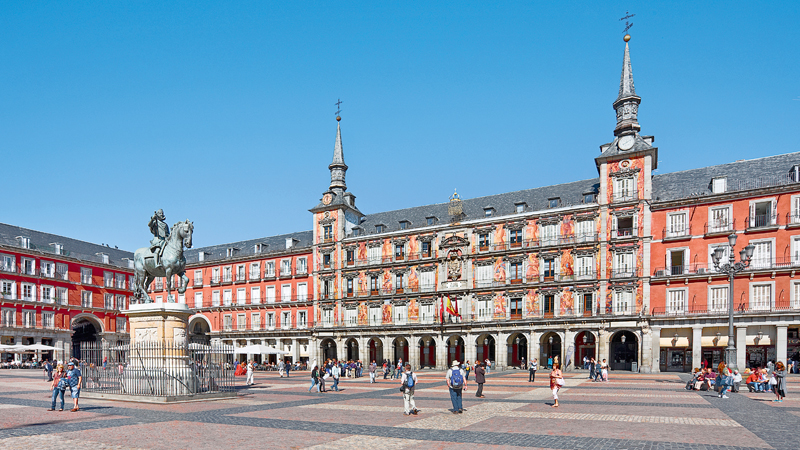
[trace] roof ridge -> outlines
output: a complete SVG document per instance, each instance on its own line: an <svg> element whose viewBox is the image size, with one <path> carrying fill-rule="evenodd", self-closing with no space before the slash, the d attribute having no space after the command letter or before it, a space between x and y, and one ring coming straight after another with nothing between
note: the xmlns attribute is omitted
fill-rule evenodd
<svg viewBox="0 0 800 450"><path fill-rule="evenodd" d="M741 159L734 161L726 163L694 168L662 173L653 175L653 178L667 175L680 173L698 170L701 170L730 165L750 162L772 158L785 157L795 154L800 156L800 151L793 152L748 159Z"/></svg>

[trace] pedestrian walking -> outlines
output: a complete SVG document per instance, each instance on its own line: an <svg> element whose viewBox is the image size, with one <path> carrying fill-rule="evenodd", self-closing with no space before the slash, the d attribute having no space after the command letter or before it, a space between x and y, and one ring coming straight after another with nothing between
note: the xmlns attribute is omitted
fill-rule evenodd
<svg viewBox="0 0 800 450"><path fill-rule="evenodd" d="M526 366L525 358L523 355L520 360L520 368L523 370L525 370Z"/></svg>
<svg viewBox="0 0 800 450"><path fill-rule="evenodd" d="M467 389L467 383L465 379L465 375L462 369L461 370L459 361L455 360L451 363L451 368L447 371L446 378L446 383L448 387L453 408L453 414L463 413L463 402L462 391Z"/></svg>
<svg viewBox="0 0 800 450"><path fill-rule="evenodd" d="M389 362L385 360L383 364L383 370L384 374L383 379L386 380L388 376L389 372L390 374Z"/></svg>
<svg viewBox="0 0 800 450"><path fill-rule="evenodd" d="M725 362L720 362L718 366L718 373L716 383L719 387L719 392L718 397L728 399L726 398L730 398L726 395L732 383L731 381L732 375Z"/></svg>
<svg viewBox="0 0 800 450"><path fill-rule="evenodd" d="M550 375L550 387L552 390L554 402L553 407L559 407L558 399L558 392L560 388L564 385L564 381L562 373L557 362L553 364L552 372L551 370Z"/></svg>
<svg viewBox="0 0 800 450"><path fill-rule="evenodd" d="M53 366L49 360L46 360L44 366L44 373L46 376L48 382L52 382L53 380Z"/></svg>
<svg viewBox="0 0 800 450"><path fill-rule="evenodd" d="M341 374L341 369L339 365L340 364L334 364L334 365L331 370L331 375L333 379L333 390L337 392L339 391L338 385L340 376Z"/></svg>
<svg viewBox="0 0 800 450"><path fill-rule="evenodd" d="M250 386L254 384L254 364L252 360L249 360L246 366L246 385Z"/></svg>
<svg viewBox="0 0 800 450"><path fill-rule="evenodd" d="M600 369L598 372L599 378L600 376L600 381L608 381L608 365L606 361L606 359L603 359L600 365ZM596 382L597 380L597 376L595 380Z"/></svg>
<svg viewBox="0 0 800 450"><path fill-rule="evenodd" d="M401 391L403 392L404 406L404 415L410 415L412 414L417 415L419 411L416 407L414 397L414 393L417 381L417 376L411 371L411 366L408 362L405 366L405 370L401 376Z"/></svg>
<svg viewBox="0 0 800 450"><path fill-rule="evenodd" d="M776 380L775 389L776 398L773 402L782 402L783 398L785 398L786 386L786 377L787 373L785 365L779 360L775 366L775 370L773 374Z"/></svg>
<svg viewBox="0 0 800 450"><path fill-rule="evenodd" d="M51 408L47 411L54 411L55 409L57 399L60 395L60 407L59 411L63 411L65 402L64 398L64 394L67 387L64 368L63 364L58 364L51 383L52 397Z"/></svg>
<svg viewBox="0 0 800 450"><path fill-rule="evenodd" d="M319 367L315 364L311 372L311 385L308 391L310 392L316 385L317 389L317 392L320 392L319 383L320 379L321 379L319 371Z"/></svg>
<svg viewBox="0 0 800 450"><path fill-rule="evenodd" d="M287 361L286 360L284 365L285 367L285 374L287 378L289 378L289 374L292 369L292 363Z"/></svg>
<svg viewBox="0 0 800 450"><path fill-rule="evenodd" d="M79 411L79 402L80 390L82 386L82 375L80 370L76 367L74 361L68 362L66 378L68 386L70 387L71 395L74 405L70 412Z"/></svg>
<svg viewBox="0 0 800 450"><path fill-rule="evenodd" d="M531 363L530 363L528 368L529 374L529 382L534 382L535 380L535 376L537 369L538 362L536 358L535 357Z"/></svg>
<svg viewBox="0 0 800 450"><path fill-rule="evenodd" d="M465 374L466 376L465 378L468 382L470 374L472 368L468 359L464 366Z"/></svg>
<svg viewBox="0 0 800 450"><path fill-rule="evenodd" d="M374 359L369 366L370 384L376 383L376 377L377 365L375 361Z"/></svg>
<svg viewBox="0 0 800 450"><path fill-rule="evenodd" d="M589 362L589 379L594 379L596 374L597 365L595 360L593 356Z"/></svg>
<svg viewBox="0 0 800 450"><path fill-rule="evenodd" d="M485 380L485 370L480 362L475 369L475 380L478 386L476 393L476 397L481 398L486 398L482 393Z"/></svg>
<svg viewBox="0 0 800 450"><path fill-rule="evenodd" d="M485 365L484 367L487 374L490 373L491 367L491 361L487 358L484 363Z"/></svg>

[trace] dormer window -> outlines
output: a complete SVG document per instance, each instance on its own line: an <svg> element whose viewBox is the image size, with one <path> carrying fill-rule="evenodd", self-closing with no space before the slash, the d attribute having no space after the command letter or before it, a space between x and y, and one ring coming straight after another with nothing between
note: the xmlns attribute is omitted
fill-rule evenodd
<svg viewBox="0 0 800 450"><path fill-rule="evenodd" d="M798 182L800 182L800 164L797 164L793 165L790 171L790 177L791 181Z"/></svg>
<svg viewBox="0 0 800 450"><path fill-rule="evenodd" d="M234 257L237 250L236 248L230 247L231 248L227 248L227 252L226 253L227 257Z"/></svg>
<svg viewBox="0 0 800 450"><path fill-rule="evenodd" d="M18 236L17 239L21 248L30 249L31 245L30 238L25 236Z"/></svg>
<svg viewBox="0 0 800 450"><path fill-rule="evenodd" d="M551 208L556 208L560 206L561 204L561 199L558 197L554 197L556 198L552 198L548 199L548 207Z"/></svg>
<svg viewBox="0 0 800 450"><path fill-rule="evenodd" d="M400 229L403 230L408 229L410 226L410 222L404 220L399 222L400 226Z"/></svg>
<svg viewBox="0 0 800 450"><path fill-rule="evenodd" d="M587 204L596 202L595 201L595 194L593 193L588 193L584 194L584 203L588 203Z"/></svg>
<svg viewBox="0 0 800 450"><path fill-rule="evenodd" d="M107 264L109 264L109 255L102 253L98 253L95 255L100 256L102 263Z"/></svg>
<svg viewBox="0 0 800 450"><path fill-rule="evenodd" d="M262 253L262 251L264 251L266 247L266 245L261 243L256 243L258 244L254 244L254 253L257 254Z"/></svg>
<svg viewBox="0 0 800 450"><path fill-rule="evenodd" d="M53 246L54 252L57 255L62 255L63 253L63 245L58 243L52 243L49 245Z"/></svg>
<svg viewBox="0 0 800 450"><path fill-rule="evenodd" d="M435 224L437 219L433 216L430 216L426 218L427 225L430 226L434 225Z"/></svg>
<svg viewBox="0 0 800 450"><path fill-rule="evenodd" d="M380 224L379 225L375 225L376 233L382 233L384 230L384 225Z"/></svg>
<svg viewBox="0 0 800 450"><path fill-rule="evenodd" d="M515 211L516 213L520 213L524 212L524 211L527 206L528 205L524 202L519 202L515 203Z"/></svg>
<svg viewBox="0 0 800 450"><path fill-rule="evenodd" d="M488 207L484 208L484 213L485 217L490 217L494 215L495 209L492 207Z"/></svg>
<svg viewBox="0 0 800 450"><path fill-rule="evenodd" d="M359 227L354 227L352 230L352 235L355 236L359 236L361 233L361 228Z"/></svg>
<svg viewBox="0 0 800 450"><path fill-rule="evenodd" d="M726 192L727 184L727 177L717 177L712 179L712 192L715 194L722 193Z"/></svg>

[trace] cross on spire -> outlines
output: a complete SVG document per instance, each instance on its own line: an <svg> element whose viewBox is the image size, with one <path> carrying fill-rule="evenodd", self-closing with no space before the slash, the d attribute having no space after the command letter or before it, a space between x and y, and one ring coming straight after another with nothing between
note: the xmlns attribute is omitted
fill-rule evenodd
<svg viewBox="0 0 800 450"><path fill-rule="evenodd" d="M340 99L337 99L337 102L334 104L337 106L337 110L335 113L336 116L340 116L339 115L341 111L340 105L343 103Z"/></svg>
<svg viewBox="0 0 800 450"><path fill-rule="evenodd" d="M623 31L623 33L627 33L629 29L633 26L633 23L627 20L635 16L635 14L631 14L630 15L628 11L626 11L626 16L623 17L619 19L620 21L625 20L625 27Z"/></svg>

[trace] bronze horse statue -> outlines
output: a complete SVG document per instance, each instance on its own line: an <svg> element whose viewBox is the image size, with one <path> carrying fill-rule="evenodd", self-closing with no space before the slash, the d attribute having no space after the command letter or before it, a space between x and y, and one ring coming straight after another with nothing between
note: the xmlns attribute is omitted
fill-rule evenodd
<svg viewBox="0 0 800 450"><path fill-rule="evenodd" d="M152 303L153 301L148 294L149 287L155 278L160 277L166 278L165 285L168 294L167 301L174 302L171 292L173 276L178 275L181 281L178 291L181 295L186 291L189 279L185 274L186 260L183 254L184 246L191 249L192 243L193 223L187 219L174 225L167 239L161 258L162 263L161 267L156 268L155 256L149 247L140 248L135 251L134 258L135 279L134 295L141 303Z"/></svg>

